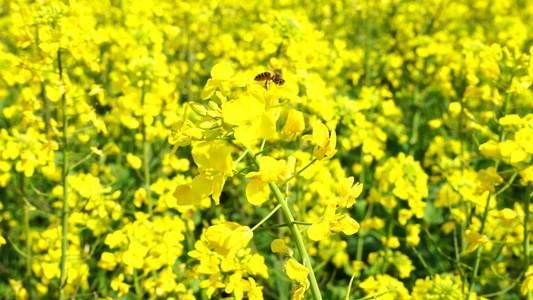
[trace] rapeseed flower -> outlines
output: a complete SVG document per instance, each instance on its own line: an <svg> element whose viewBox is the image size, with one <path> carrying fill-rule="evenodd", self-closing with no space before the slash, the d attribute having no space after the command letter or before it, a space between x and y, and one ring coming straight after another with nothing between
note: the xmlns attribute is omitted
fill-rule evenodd
<svg viewBox="0 0 533 300"><path fill-rule="evenodd" d="M283 182L287 177L289 165L287 165L285 161L279 161L271 157L264 155L266 156L261 156L260 161L259 171L255 172L251 172L246 175L246 178L253 178L246 186L246 196L249 202L254 205L261 205L269 199L270 193L269 183L274 182Z"/></svg>
<svg viewBox="0 0 533 300"><path fill-rule="evenodd" d="M252 239L253 233L249 227L240 225L233 222L225 222L221 224L210 226L206 231L204 235L208 243L208 247L221 255L230 257L233 256Z"/></svg>
<svg viewBox="0 0 533 300"><path fill-rule="evenodd" d="M173 194L177 201L177 205L198 205L205 198L211 196L218 206L221 194L227 177L233 176L233 161L230 154L232 150L222 142L218 141L209 141L207 142L200 142L193 145L192 155L194 160L198 167L199 174L193 179L191 183L178 186Z"/></svg>
<svg viewBox="0 0 533 300"><path fill-rule="evenodd" d="M337 152L336 148L336 144L337 140L335 131L333 129L330 134L328 129L324 123L318 123L313 127L313 131L312 135L306 135L302 137L304 140L308 140L312 141L315 145L313 152L316 159L320 161L330 159Z"/></svg>
<svg viewBox="0 0 533 300"><path fill-rule="evenodd" d="M305 128L304 116L303 116L302 112L298 111L292 108L289 112L286 123L285 124L281 131L281 139L287 142L295 139L298 134L302 132Z"/></svg>
<svg viewBox="0 0 533 300"><path fill-rule="evenodd" d="M239 98L235 100L230 100L222 104L222 114L224 122L230 125L236 126L234 135L236 140L246 147L251 147L259 138L268 140L274 137L277 131L276 124L275 111L266 107L265 99L262 94L254 91L250 91L242 93Z"/></svg>

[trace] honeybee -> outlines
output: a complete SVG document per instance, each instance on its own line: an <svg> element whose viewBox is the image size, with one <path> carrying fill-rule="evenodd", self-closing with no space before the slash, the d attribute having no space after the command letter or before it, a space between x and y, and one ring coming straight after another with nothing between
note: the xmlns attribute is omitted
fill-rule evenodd
<svg viewBox="0 0 533 300"><path fill-rule="evenodd" d="M257 75L254 79L256 81L265 81L265 89L268 89L267 86L269 80L272 80L273 83L277 85L283 85L285 81L280 74L275 71L273 67L269 64L269 66L272 71L273 72L264 72Z"/></svg>

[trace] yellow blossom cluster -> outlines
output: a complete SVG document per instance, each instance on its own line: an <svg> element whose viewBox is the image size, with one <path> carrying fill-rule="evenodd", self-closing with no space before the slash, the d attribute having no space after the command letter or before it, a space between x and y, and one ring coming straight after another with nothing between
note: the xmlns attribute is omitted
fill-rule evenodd
<svg viewBox="0 0 533 300"><path fill-rule="evenodd" d="M0 296L22 299L118 298L155 299L486 299L533 298L533 273L531 269L531 198L533 194L533 7L527 0L325 1L283 0L113 1L9 0L0 5L0 278Z"/></svg>

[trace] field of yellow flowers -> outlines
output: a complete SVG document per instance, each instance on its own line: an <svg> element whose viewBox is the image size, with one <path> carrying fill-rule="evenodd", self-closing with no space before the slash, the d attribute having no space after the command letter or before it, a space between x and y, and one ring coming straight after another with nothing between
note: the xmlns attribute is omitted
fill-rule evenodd
<svg viewBox="0 0 533 300"><path fill-rule="evenodd" d="M252 300L325 299L434 300L531 299L533 287L531 198L533 194L533 5L528 0L493 0L273 1L37 0L3 0L0 9L0 299L113 299Z"/></svg>

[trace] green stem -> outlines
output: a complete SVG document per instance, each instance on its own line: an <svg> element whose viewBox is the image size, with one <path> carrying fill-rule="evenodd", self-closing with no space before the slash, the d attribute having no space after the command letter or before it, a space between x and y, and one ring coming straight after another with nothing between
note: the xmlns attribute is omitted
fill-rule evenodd
<svg viewBox="0 0 533 300"><path fill-rule="evenodd" d="M474 287L481 258L481 253L483 246L481 243L476 251L476 258L472 277L469 289L467 295L466 300L469 300L473 287ZM488 214L489 208L489 204L491 199L490 195L486 202L485 210L483 215L481 224L480 233L482 236L485 223ZM510 186L510 185L518 173L516 171L511 178L508 184L498 191L495 196L497 196ZM511 93L508 93L506 99L504 103L504 115L508 114L507 113L507 105L511 98ZM498 169L499 163L499 159L495 163L495 168ZM504 137L503 133L500 133L500 141ZM527 197L529 200L530 195L527 193ZM526 208L529 209L529 207Z"/></svg>
<svg viewBox="0 0 533 300"><path fill-rule="evenodd" d="M26 241L26 251L25 255L26 263L25 284L25 288L28 294L28 298L31 299L32 297L32 284L31 286L32 271L31 267L32 263L32 247L30 231L29 216L29 211L31 206L27 202L25 198L25 185L24 174L20 172L20 186L21 198L24 209L23 221L24 227L24 234L26 238L25 243Z"/></svg>
<svg viewBox="0 0 533 300"><path fill-rule="evenodd" d="M351 294L351 289L353 282L354 279L356 275L356 272L354 272L351 278L348 286L346 295L345 300L349 300L350 292Z"/></svg>
<svg viewBox="0 0 533 300"><path fill-rule="evenodd" d="M412 130L412 133L410 141L410 155L414 155L415 150L415 146L418 142L419 136L419 124L420 120L422 103L421 103L420 99L420 95L418 86L415 86L414 93L414 104L416 105L416 109L413 118L412 127L411 132Z"/></svg>
<svg viewBox="0 0 533 300"><path fill-rule="evenodd" d="M396 287L392 289L391 289L376 295L364 298L356 299L357 300L370 300L374 299L376 300L380 298L380 297L385 295L391 292L392 292L397 289Z"/></svg>
<svg viewBox="0 0 533 300"><path fill-rule="evenodd" d="M258 223L251 229L252 233L254 231L265 222L276 212L281 208L281 204L278 204L273 210Z"/></svg>
<svg viewBox="0 0 533 300"><path fill-rule="evenodd" d="M136 298L138 299L142 299L143 297L143 293L140 286L139 281L138 274L137 276L137 271L138 270L134 269L134 287L136 294Z"/></svg>
<svg viewBox="0 0 533 300"><path fill-rule="evenodd" d="M63 190L62 213L62 231L61 240L62 242L60 268L59 293L59 299L61 300L66 298L65 292L64 288L66 284L66 272L67 274L66 266L68 243L68 223L69 213L68 188L68 175L69 171L68 150L68 127L67 104L65 93L63 93L61 98L62 100L63 128L63 169L62 176ZM61 50L58 49L57 55L58 59L59 78L63 85L63 73L61 61Z"/></svg>
<svg viewBox="0 0 533 300"><path fill-rule="evenodd" d="M273 182L269 183L270 188L278 202L281 206L285 219L289 226L288 226L293 236L299 253L303 260L304 265L309 269L309 279L311 286L311 290L314 300L320 300L322 299L317 281L312 267L310 258L305 246L302 236L294 219L291 211L287 202L284 198L277 184ZM251 157L256 165L261 166L258 159L251 148L247 147L248 152Z"/></svg>
<svg viewBox="0 0 533 300"><path fill-rule="evenodd" d="M43 102L44 124L45 122L45 131L48 138L48 133L50 132L51 128L51 122L50 103L47 94L44 80L41 80L40 84L41 90L41 95ZM38 46L40 42L39 33L39 28L40 27L36 26L36 32L35 30L36 38L36 44L35 42L36 48L36 54L37 56L40 51L40 50Z"/></svg>
<svg viewBox="0 0 533 300"><path fill-rule="evenodd" d="M247 155L247 150L245 150L241 156L236 160L234 162L234 168L236 169L237 164Z"/></svg>
<svg viewBox="0 0 533 300"><path fill-rule="evenodd" d="M8 236L7 239L10 243L14 250L22 257L26 259L27 258L27 254L19 248L18 247L14 241Z"/></svg>
<svg viewBox="0 0 533 300"><path fill-rule="evenodd" d="M357 240L356 261L362 261L363 247L363 242L364 232L362 228L360 228L358 234ZM365 155L363 150L361 147L360 157L361 171L359 175L359 181L364 184L365 184L365 168L364 157ZM370 216L372 212L373 204L369 204L371 205L367 208L367 211L364 218L365 220ZM359 276L360 275L360 271L357 272ZM356 208L354 204L354 206L354 211Z"/></svg>
<svg viewBox="0 0 533 300"><path fill-rule="evenodd" d="M262 147L261 151L257 152L256 155L260 155L266 152L267 152L273 148L279 145L282 141L283 140L278 140L278 141L274 143L263 149Z"/></svg>
<svg viewBox="0 0 533 300"><path fill-rule="evenodd" d="M413 251L419 259L422 264L427 271L429 275L432 280L434 279L433 273L434 273L428 265L425 260L422 256L418 251L415 246L411 246L411 247Z"/></svg>
<svg viewBox="0 0 533 300"><path fill-rule="evenodd" d="M310 163L300 170L276 186L281 187L291 180L295 177L299 175L300 174L314 163L318 160L315 157ZM251 148L250 151L252 151Z"/></svg>
<svg viewBox="0 0 533 300"><path fill-rule="evenodd" d="M529 244L530 240L529 235L530 237L529 228L529 221L530 201L532 188L532 184L530 180L527 186L525 198L525 204L524 211L525 215L524 222L524 239L523 243L524 249L524 263L525 271L527 274L530 264L530 255ZM531 300L532 296L531 294L531 290L528 290L525 300Z"/></svg>
<svg viewBox="0 0 533 300"><path fill-rule="evenodd" d="M371 18L369 10L367 10L367 14L366 15L364 31L365 31L365 84L368 88L372 85L371 80L371 73L370 54L372 46L371 43L372 39L371 34ZM368 6L368 0L366 2L367 8Z"/></svg>
<svg viewBox="0 0 533 300"><path fill-rule="evenodd" d="M467 295L466 300L469 300L472 291L476 282L476 279L481 259L481 253L483 248L483 244L480 244L477 249L476 252L476 258L473 271L469 289ZM480 231L479 232L480 235L483 235L483 232L487 217L488 216L489 208L490 201L492 197L489 195L482 218Z"/></svg>
<svg viewBox="0 0 533 300"><path fill-rule="evenodd" d="M93 156L93 153L89 153L89 154L79 161L74 163L70 165L70 169L72 170L74 169L89 159Z"/></svg>
<svg viewBox="0 0 533 300"><path fill-rule="evenodd" d="M148 142L146 138L146 125L144 121L144 116L142 119L142 124L143 146L143 162L144 180L147 198L148 206L148 212L151 218L153 215L153 205L151 195L151 191L150 187L151 183L150 181L149 160L149 148L150 144ZM141 102L141 106L144 106L145 92L144 84L142 90Z"/></svg>

